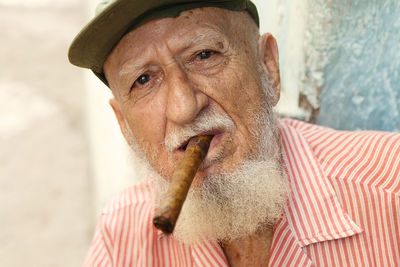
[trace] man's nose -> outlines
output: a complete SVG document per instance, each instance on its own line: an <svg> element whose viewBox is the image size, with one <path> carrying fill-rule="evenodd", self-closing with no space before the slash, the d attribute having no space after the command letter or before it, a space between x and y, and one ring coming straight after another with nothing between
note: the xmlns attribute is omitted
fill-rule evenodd
<svg viewBox="0 0 400 267"><path fill-rule="evenodd" d="M194 84L189 80L187 75L180 66L174 64L173 66L169 66L167 73L168 94L166 115L169 120L177 124L182 125L189 123L195 118L202 109L208 105L208 96L203 92L194 86Z"/></svg>

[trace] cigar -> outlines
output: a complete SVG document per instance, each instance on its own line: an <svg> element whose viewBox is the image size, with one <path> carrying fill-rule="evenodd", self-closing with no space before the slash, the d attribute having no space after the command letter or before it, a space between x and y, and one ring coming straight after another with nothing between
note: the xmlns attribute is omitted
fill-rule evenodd
<svg viewBox="0 0 400 267"><path fill-rule="evenodd" d="M188 144L182 160L172 176L168 189L164 196L161 198L160 205L155 214L153 221L154 226L166 234L170 234L173 232L175 225L188 192L195 175L199 167L206 155L212 138L214 136L206 135L204 136L196 136L191 139Z"/></svg>

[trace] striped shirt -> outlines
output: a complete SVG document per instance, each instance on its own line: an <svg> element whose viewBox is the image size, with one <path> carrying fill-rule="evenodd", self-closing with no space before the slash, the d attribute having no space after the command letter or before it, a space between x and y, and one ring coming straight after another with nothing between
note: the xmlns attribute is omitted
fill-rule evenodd
<svg viewBox="0 0 400 267"><path fill-rule="evenodd" d="M293 120L282 120L280 123L283 157L291 187L291 191L283 217L276 225L270 253L270 266L400 266L400 135L395 133L387 133L371 131L361 131L351 132L334 130ZM85 262L86 266L229 266L222 249L216 241L209 241L191 245L184 244L169 236L165 236L153 227L152 222L154 190L150 181L129 188L122 193L105 208L100 218L93 241Z"/></svg>

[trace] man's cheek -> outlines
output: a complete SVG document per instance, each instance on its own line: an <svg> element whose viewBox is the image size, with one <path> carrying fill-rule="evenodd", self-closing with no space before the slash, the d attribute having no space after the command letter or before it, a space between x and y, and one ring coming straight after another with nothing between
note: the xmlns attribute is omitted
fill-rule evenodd
<svg viewBox="0 0 400 267"><path fill-rule="evenodd" d="M146 157L150 164L164 179L168 180L172 175L175 169L179 162L179 158L175 155L168 154L165 150L166 149L151 149Z"/></svg>

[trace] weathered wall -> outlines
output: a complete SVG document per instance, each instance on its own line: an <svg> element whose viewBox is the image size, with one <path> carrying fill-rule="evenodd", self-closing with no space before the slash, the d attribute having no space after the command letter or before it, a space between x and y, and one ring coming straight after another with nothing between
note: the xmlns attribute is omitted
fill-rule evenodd
<svg viewBox="0 0 400 267"><path fill-rule="evenodd" d="M372 129L390 131L400 131L400 79L399 75L400 63L400 2L396 0L310 0L306 1L298 0L268 1L257 1L264 23L261 28L261 32L270 31L277 37L280 53L280 60L282 83L282 97L277 109L282 115L298 118L339 129Z"/></svg>
<svg viewBox="0 0 400 267"><path fill-rule="evenodd" d="M322 74L320 113L316 123L340 129L372 129L388 131L400 131L400 13L400 2L396 0L365 0L361 1L345 0L326 1L314 0L310 8L310 14L320 14L310 18L308 24L317 25L324 31L323 36L325 43L315 42L314 52L321 61L318 71ZM319 31L309 31L313 40L321 38ZM315 30L315 26L310 28Z"/></svg>
<svg viewBox="0 0 400 267"><path fill-rule="evenodd" d="M268 32L272 33L278 41L281 82L282 87L280 100L275 110L283 116L301 119L307 119L310 113L299 106L299 102L301 83L300 77L304 74L304 44L306 25L307 4L300 0L254 0L259 12L261 22L260 29L261 34Z"/></svg>

